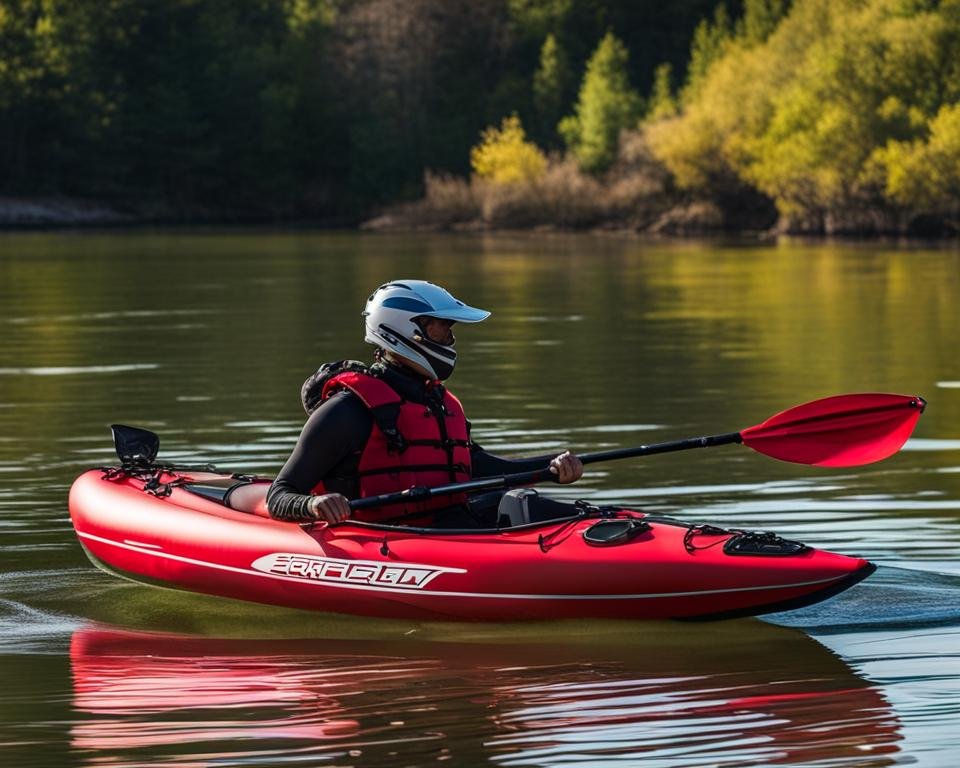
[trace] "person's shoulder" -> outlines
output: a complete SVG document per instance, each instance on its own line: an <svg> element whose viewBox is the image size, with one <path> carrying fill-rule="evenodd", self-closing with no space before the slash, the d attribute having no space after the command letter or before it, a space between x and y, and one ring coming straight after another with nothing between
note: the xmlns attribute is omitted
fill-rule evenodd
<svg viewBox="0 0 960 768"><path fill-rule="evenodd" d="M362 446L369 435L373 422L370 412L353 392L345 390L333 394L311 413L304 426L301 435L301 442L305 445L321 445L333 442L350 449Z"/></svg>
<svg viewBox="0 0 960 768"><path fill-rule="evenodd" d="M367 413L367 409L360 398L353 392L347 389L340 389L332 394L312 411L308 420L333 418L360 413Z"/></svg>
<svg viewBox="0 0 960 768"><path fill-rule="evenodd" d="M329 396L327 390L329 385L338 377L346 373L368 373L369 367L361 361L347 359L326 363L322 365L304 381L301 387L301 402L306 412L311 415Z"/></svg>

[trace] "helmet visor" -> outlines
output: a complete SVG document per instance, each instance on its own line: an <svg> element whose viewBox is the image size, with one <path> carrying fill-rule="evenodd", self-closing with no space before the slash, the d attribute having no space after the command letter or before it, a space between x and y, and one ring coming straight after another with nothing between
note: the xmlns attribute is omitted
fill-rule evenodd
<svg viewBox="0 0 960 768"><path fill-rule="evenodd" d="M381 307L408 312L413 316L433 317L459 322L474 323L482 321L490 316L490 312L467 305L439 286L422 280L405 280L386 284L377 290L386 289L394 294L383 297ZM374 300L376 292L371 296L370 301Z"/></svg>
<svg viewBox="0 0 960 768"><path fill-rule="evenodd" d="M489 317L491 313L488 311L466 305L459 302L453 306L439 308L429 311L422 312L419 316L426 317L431 317L465 323L474 323L482 321Z"/></svg>

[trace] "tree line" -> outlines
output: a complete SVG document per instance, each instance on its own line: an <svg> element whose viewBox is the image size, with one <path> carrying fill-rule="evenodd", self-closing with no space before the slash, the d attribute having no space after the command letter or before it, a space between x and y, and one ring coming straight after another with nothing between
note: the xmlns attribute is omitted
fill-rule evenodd
<svg viewBox="0 0 960 768"><path fill-rule="evenodd" d="M774 202L783 228L797 231L946 233L960 231L960 2L956 0L796 0L788 7L778 0L749 2L741 24L733 25L719 15L703 29L705 63L691 66L675 106L640 128L655 157L665 165L677 187L691 194L718 196L725 190L757 192Z"/></svg>
<svg viewBox="0 0 960 768"><path fill-rule="evenodd" d="M643 99L630 83L627 46L610 31L588 61L572 114L558 123L566 152L548 160L515 115L486 131L472 155L474 175L468 190L478 218L524 226L564 221L569 225L626 225L641 229L779 228L791 232L948 234L960 231L960 0L747 0L736 18L722 4L695 28L685 72L677 79L669 62L656 67L650 92ZM589 189L591 203L573 208L564 188ZM454 183L427 185L435 200L452 199Z"/></svg>
<svg viewBox="0 0 960 768"><path fill-rule="evenodd" d="M556 127L576 96L579 73L599 39L611 30L633 50L630 77L643 88L662 60L683 68L694 25L713 6L713 0L681 0L666 5L652 0L248 0L0 0L0 196L64 196L107 201L163 218L221 216L357 220L384 204L421 195L425 169L468 174L469 152L484 127L516 112L534 139L548 150L562 146Z"/></svg>
<svg viewBox="0 0 960 768"><path fill-rule="evenodd" d="M0 195L68 195L109 201L159 216L361 220L386 207L403 226L615 226L658 231L771 227L800 232L956 232L960 218L960 0L679 0L667 4L647 0L156 0L0 0Z"/></svg>

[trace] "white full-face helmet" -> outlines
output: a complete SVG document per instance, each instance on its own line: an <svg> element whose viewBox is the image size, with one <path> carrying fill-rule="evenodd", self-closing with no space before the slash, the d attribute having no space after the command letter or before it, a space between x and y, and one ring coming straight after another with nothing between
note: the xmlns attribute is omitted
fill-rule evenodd
<svg viewBox="0 0 960 768"><path fill-rule="evenodd" d="M363 313L365 319L366 341L403 360L432 378L445 380L452 374L457 356L453 346L436 343L426 336L417 321L421 318L437 318L457 322L475 323L486 319L490 312L466 305L439 286L423 280L398 280L383 284L370 295Z"/></svg>

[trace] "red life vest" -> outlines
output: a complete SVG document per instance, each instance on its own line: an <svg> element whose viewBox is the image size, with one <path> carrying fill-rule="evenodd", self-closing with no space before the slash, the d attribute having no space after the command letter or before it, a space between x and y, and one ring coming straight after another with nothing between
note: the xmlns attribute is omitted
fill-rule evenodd
<svg viewBox="0 0 960 768"><path fill-rule="evenodd" d="M372 413L374 423L358 464L359 498L401 491L414 487L429 487L471 480L471 467L468 428L462 405L456 397L444 389L442 399L431 405L406 401L383 380L359 371L346 371L330 378L323 386L322 401L343 388L353 392ZM466 495L458 495L392 505L380 509L358 510L353 516L360 521L376 522L401 517L408 523L420 523L429 518L431 511L465 502ZM326 493L322 480L312 490L313 494Z"/></svg>

